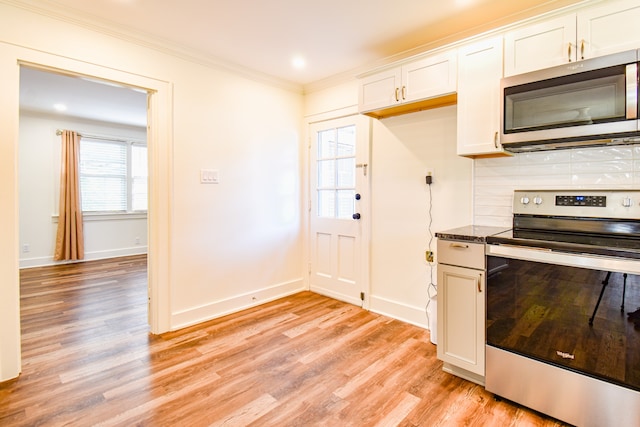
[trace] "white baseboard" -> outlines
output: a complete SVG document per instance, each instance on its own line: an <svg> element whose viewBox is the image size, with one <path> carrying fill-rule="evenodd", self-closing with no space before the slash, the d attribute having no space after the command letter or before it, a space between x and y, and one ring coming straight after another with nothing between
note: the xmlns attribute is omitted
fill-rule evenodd
<svg viewBox="0 0 640 427"><path fill-rule="evenodd" d="M369 303L369 310L373 312L387 316L428 330L428 324L425 309L425 307L417 307L380 297L375 296L371 296Z"/></svg>
<svg viewBox="0 0 640 427"><path fill-rule="evenodd" d="M143 254L147 254L147 246L136 246L132 247L103 251L85 252L85 258L81 261L87 261L112 258ZM54 261L52 255L45 257L23 258L19 259L19 267L20 269L55 265L69 263L78 261Z"/></svg>
<svg viewBox="0 0 640 427"><path fill-rule="evenodd" d="M310 291L315 293L329 297L338 300L345 302L361 307L363 303L359 298L353 298L348 295L339 293L317 286L311 285L310 287Z"/></svg>
<svg viewBox="0 0 640 427"><path fill-rule="evenodd" d="M171 317L171 330L176 330L214 319L275 300L306 290L303 279L296 280L282 283L225 299L213 302L189 309L173 313Z"/></svg>

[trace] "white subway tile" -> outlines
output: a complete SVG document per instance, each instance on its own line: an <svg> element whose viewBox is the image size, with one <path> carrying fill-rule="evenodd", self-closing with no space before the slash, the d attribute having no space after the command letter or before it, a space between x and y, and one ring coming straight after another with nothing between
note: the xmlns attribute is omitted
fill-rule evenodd
<svg viewBox="0 0 640 427"><path fill-rule="evenodd" d="M597 161L591 162L579 162L572 164L572 173L602 173L625 172L633 171L633 161L629 159L627 160Z"/></svg>
<svg viewBox="0 0 640 427"><path fill-rule="evenodd" d="M525 164L529 164L533 163L538 164L546 164L569 163L571 160L571 154L570 150L556 150L554 151L548 151L529 153L523 153L518 155L520 163Z"/></svg>
<svg viewBox="0 0 640 427"><path fill-rule="evenodd" d="M611 147L602 147L578 149L571 150L571 157L572 163L578 162L591 161L618 160L616 159L628 159L633 157L633 150L632 146L615 146Z"/></svg>
<svg viewBox="0 0 640 427"><path fill-rule="evenodd" d="M633 183L633 174L629 172L625 173L601 173L591 174L587 173L581 174L573 174L572 181L573 185L578 186L596 186L602 188L606 187L609 188L615 188L624 185L629 185Z"/></svg>

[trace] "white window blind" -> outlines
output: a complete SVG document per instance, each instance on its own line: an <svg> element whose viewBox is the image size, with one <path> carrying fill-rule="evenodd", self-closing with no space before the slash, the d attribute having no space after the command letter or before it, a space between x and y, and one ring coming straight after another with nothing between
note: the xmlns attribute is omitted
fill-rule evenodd
<svg viewBox="0 0 640 427"><path fill-rule="evenodd" d="M83 137L80 144L80 185L82 208L83 212L124 212L147 211L147 148L144 144L94 139Z"/></svg>

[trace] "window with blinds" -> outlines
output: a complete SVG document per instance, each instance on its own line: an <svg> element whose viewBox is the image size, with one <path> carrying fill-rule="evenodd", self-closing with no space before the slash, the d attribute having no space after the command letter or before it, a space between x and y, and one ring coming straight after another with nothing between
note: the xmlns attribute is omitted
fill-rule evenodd
<svg viewBox="0 0 640 427"><path fill-rule="evenodd" d="M147 149L146 144L82 138L80 145L80 187L82 208L83 212L139 212L147 210Z"/></svg>

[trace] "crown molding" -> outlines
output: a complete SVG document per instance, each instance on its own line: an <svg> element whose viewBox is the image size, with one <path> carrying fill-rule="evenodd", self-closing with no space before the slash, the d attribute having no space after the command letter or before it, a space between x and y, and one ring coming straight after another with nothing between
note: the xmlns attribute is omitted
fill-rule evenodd
<svg viewBox="0 0 640 427"><path fill-rule="evenodd" d="M2 3L53 19L86 29L168 55L213 69L222 70L239 75L248 79L299 94L303 94L303 86L298 84L263 73L251 69L175 43L165 39L130 29L79 11L66 8L51 0L0 0Z"/></svg>

